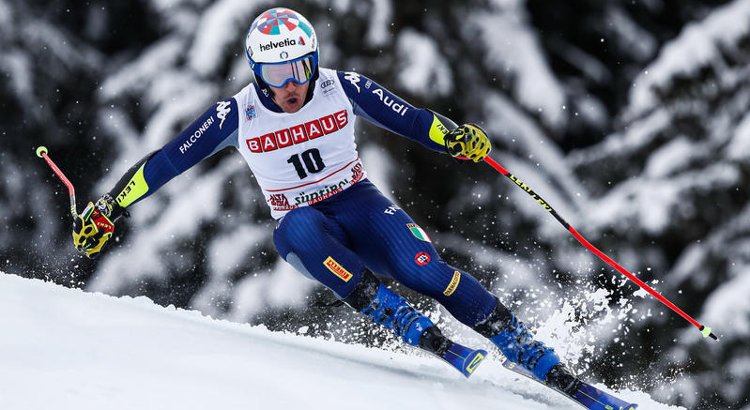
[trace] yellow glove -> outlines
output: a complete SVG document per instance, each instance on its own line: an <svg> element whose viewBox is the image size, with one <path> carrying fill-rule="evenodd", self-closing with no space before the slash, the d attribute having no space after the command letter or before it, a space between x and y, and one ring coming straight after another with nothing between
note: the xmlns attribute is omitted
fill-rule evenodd
<svg viewBox="0 0 750 410"><path fill-rule="evenodd" d="M111 219L113 207L117 206L108 194L96 201L96 205L90 201L75 221L72 235L74 244L77 250L83 253L90 258L96 257L108 241L112 236L114 231L114 224Z"/></svg>
<svg viewBox="0 0 750 410"><path fill-rule="evenodd" d="M445 135L445 145L448 153L452 156L458 158L464 157L476 162L483 160L489 153L491 149L491 145L488 137L484 130L475 124L464 124Z"/></svg>

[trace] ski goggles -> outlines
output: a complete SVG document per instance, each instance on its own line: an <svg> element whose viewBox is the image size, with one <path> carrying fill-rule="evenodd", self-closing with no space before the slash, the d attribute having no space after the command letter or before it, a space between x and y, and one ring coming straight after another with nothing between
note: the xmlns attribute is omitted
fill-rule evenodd
<svg viewBox="0 0 750 410"><path fill-rule="evenodd" d="M260 63L256 64L253 70L265 83L272 87L281 88L290 82L302 85L306 83L313 77L317 63L316 58L312 55L307 55L294 60L278 63Z"/></svg>

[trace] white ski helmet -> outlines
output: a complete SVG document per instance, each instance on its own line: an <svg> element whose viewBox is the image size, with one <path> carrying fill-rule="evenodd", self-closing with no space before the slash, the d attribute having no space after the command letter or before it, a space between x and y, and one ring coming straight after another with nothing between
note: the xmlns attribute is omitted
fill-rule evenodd
<svg viewBox="0 0 750 410"><path fill-rule="evenodd" d="M260 14L253 22L247 34L245 45L246 55L257 83L261 89L271 86L279 88L284 86L291 81L301 85L318 77L318 41L313 27L305 17L295 11L285 8L272 8Z"/></svg>

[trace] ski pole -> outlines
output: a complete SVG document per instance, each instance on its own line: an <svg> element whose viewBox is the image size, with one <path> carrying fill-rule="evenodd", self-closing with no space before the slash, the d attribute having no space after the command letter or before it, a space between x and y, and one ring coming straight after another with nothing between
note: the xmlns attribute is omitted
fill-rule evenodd
<svg viewBox="0 0 750 410"><path fill-rule="evenodd" d="M555 218L559 222L585 247L605 262L649 293L654 297L700 330L704 338L709 337L718 341L718 337L713 333L711 328L703 325L644 282L601 251L589 242L566 221L540 196L527 185L508 171L493 159L488 156L483 159L498 172L512 181L529 195Z"/></svg>
<svg viewBox="0 0 750 410"><path fill-rule="evenodd" d="M78 213L76 208L75 191L73 185L69 180L59 168L52 160L48 155L48 149L44 146L39 146L36 151L36 155L40 158L44 159L48 165L67 188L69 193L70 205L70 211L72 216L74 220L78 218Z"/></svg>

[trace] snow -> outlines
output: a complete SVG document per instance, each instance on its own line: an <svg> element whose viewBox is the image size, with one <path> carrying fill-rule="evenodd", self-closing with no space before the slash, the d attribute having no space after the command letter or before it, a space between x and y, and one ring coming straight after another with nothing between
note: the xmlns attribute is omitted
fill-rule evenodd
<svg viewBox="0 0 750 410"><path fill-rule="evenodd" d="M512 156L504 152L494 154L509 171L523 181L553 206L561 215L565 215L569 222L575 225L576 210L584 206L588 199L587 190L583 188L579 180L567 165L562 151L548 135L527 115L520 111L506 98L500 94L490 93L485 102L485 114L488 119L486 125L488 131L516 151ZM538 205L522 190L514 190L514 203L519 203L519 209L528 211L529 215L552 222L545 213L539 211ZM553 224L545 224L546 234L551 233Z"/></svg>
<svg viewBox="0 0 750 410"><path fill-rule="evenodd" d="M628 51L635 56L638 60L643 61L652 56L658 47L655 37L642 27L635 21L620 7L609 7L607 11L608 27L618 34L615 38L619 40L621 48Z"/></svg>
<svg viewBox="0 0 750 410"><path fill-rule="evenodd" d="M101 273L90 281L89 285L92 290L113 293L117 293L128 282L132 282L148 276L159 276L164 268L162 262L169 256L173 258L180 255L164 255L164 249L159 245L165 237L174 240L194 234L201 227L199 222L208 220L210 215L215 215L219 209L219 201L195 201L194 198L217 198L229 175L236 168L243 166L239 162L225 161L216 170L216 175L198 175L198 169L189 170L182 178L177 178L166 185L156 194L157 198L167 192L179 191L185 194L176 196L170 207L166 208L157 200L150 200L133 206L139 211L132 214L133 221L143 224L146 228L134 233L130 249L118 249L103 256ZM189 224L186 220L186 214L190 216Z"/></svg>
<svg viewBox="0 0 750 410"><path fill-rule="evenodd" d="M189 66L201 75L206 76L219 70L223 62L223 58L228 52L237 50L237 33L247 31L253 19L263 6L272 7L272 3L268 1L262 2L249 2L245 0L223 0L213 4L202 14L200 23L197 28L197 35L189 53ZM239 56L244 60L244 55Z"/></svg>
<svg viewBox="0 0 750 410"><path fill-rule="evenodd" d="M589 149L576 151L570 154L571 161L575 164L589 161L593 161L632 154L645 146L651 144L661 130L670 126L671 118L665 110L658 110L638 122L634 123L621 132L611 134L605 138L603 142Z"/></svg>
<svg viewBox="0 0 750 410"><path fill-rule="evenodd" d="M746 35L750 29L746 23L750 17L750 2L743 0L736 0L731 3L718 8L704 20L694 23L688 24L677 39L664 46L656 60L635 80L631 94L630 113L641 112L654 106L658 100L655 94L655 88L659 87L681 75L690 75L700 70L707 65L721 66L724 59L723 54L731 53L737 43L736 39Z"/></svg>
<svg viewBox="0 0 750 410"><path fill-rule="evenodd" d="M29 57L19 52L11 51L3 53L3 57L0 61L0 67L9 77L13 79L9 84L15 94L22 98L31 106L31 100L28 96L32 94L33 87Z"/></svg>
<svg viewBox="0 0 750 410"><path fill-rule="evenodd" d="M484 61L487 67L499 76L515 75L518 81L514 91L514 99L532 111L537 112L546 124L556 127L563 125L566 117L563 111L565 100L565 94L545 59L536 34L528 28L523 2L513 1L495 0L495 10L471 15L472 24L464 24L462 28L467 31L466 37L476 39L485 45Z"/></svg>
<svg viewBox="0 0 750 410"><path fill-rule="evenodd" d="M738 170L725 163L715 163L702 170L685 172L671 179L661 178L630 179L619 184L602 197L592 200L587 217L590 227L602 228L608 226L632 226L636 223L643 231L653 234L661 233L675 222L675 216L685 216L676 212L689 213L691 205L685 203L684 199L689 192L709 192L718 186L731 187L738 183L740 178ZM671 156L671 153L664 153Z"/></svg>
<svg viewBox="0 0 750 410"><path fill-rule="evenodd" d="M734 133L734 137L724 150L727 157L736 160L747 160L748 156L750 156L750 115L746 115L738 125Z"/></svg>
<svg viewBox="0 0 750 410"><path fill-rule="evenodd" d="M632 305L628 300L624 299L619 302L620 308L616 305L610 306L611 294L606 290L601 288L594 291L584 292L580 297L572 298L563 298L563 304L561 308L554 311L536 330L537 337L541 340L549 341L550 345L554 346L563 361L567 363L575 363L577 370L587 371L591 358L603 353L597 346L598 338L606 334L618 333L623 324L629 317L633 310Z"/></svg>
<svg viewBox="0 0 750 410"><path fill-rule="evenodd" d="M267 309L287 307L302 307L306 297L318 283L306 278L283 261L279 261L270 273L265 275L249 275L242 278L234 287L232 298L233 302L226 318L236 322L246 322Z"/></svg>
<svg viewBox="0 0 750 410"><path fill-rule="evenodd" d="M195 294L191 300L190 306L208 315L217 316L221 314L218 301L223 301L231 291L231 275L244 266L247 255L266 238L268 234L265 229L255 226L242 225L231 231L217 234L209 246L207 251L208 265L214 274L208 277L203 287Z"/></svg>
<svg viewBox="0 0 750 410"><path fill-rule="evenodd" d="M682 137L670 141L657 149L649 158L646 164L644 174L649 177L654 178L660 178L667 177L679 170L684 169L691 159L693 159L700 150L686 138Z"/></svg>
<svg viewBox="0 0 750 410"><path fill-rule="evenodd" d="M258 226L246 225L242 225L233 230L217 236L208 249L209 267L218 277L225 278L234 269L238 266L244 264L244 255L259 243L261 243L268 235L267 231Z"/></svg>
<svg viewBox="0 0 750 410"><path fill-rule="evenodd" d="M397 80L400 86L411 93L416 95L423 93L431 97L449 95L453 90L450 68L445 57L441 55L436 43L430 37L411 29L401 31L396 47L401 66L397 72Z"/></svg>
<svg viewBox="0 0 750 410"><path fill-rule="evenodd" d="M12 12L9 6L4 1L0 1L0 30L4 35L7 29L12 25Z"/></svg>
<svg viewBox="0 0 750 410"><path fill-rule="evenodd" d="M114 98L122 94L135 85L139 85L145 89L147 86L156 75L167 70L174 65L184 51L185 42L181 39L173 36L164 38L144 51L135 61L117 68L117 70L106 79L100 88L101 98L106 99Z"/></svg>
<svg viewBox="0 0 750 410"><path fill-rule="evenodd" d="M723 328L729 333L733 339L746 340L750 333L750 324L746 319L750 313L750 299L747 294L747 289L750 289L750 266L745 266L742 273L718 287L708 298L705 304L703 317L705 318L706 323L721 323ZM726 301L732 301L732 303L726 303Z"/></svg>
<svg viewBox="0 0 750 410"><path fill-rule="evenodd" d="M359 152L364 164L367 164L365 168L367 173L367 177L372 183L376 185L384 196L394 203L398 203L393 194L393 185L390 179L391 175L390 170L397 166L394 160L382 147L378 147L373 144L366 144Z"/></svg>
<svg viewBox="0 0 750 410"><path fill-rule="evenodd" d="M195 312L157 306L146 298L116 298L0 273L0 362L4 363L0 377L0 408L5 410L70 409L206 409L277 409L304 408L309 410L409 408L418 409L497 408L512 410L578 409L576 405L552 391L503 369L495 359L488 359L468 381L443 362L414 350L395 352L288 334L273 333L264 328L211 319ZM620 398L640 403L640 410L680 409L655 402L642 392L621 391Z"/></svg>
<svg viewBox="0 0 750 410"><path fill-rule="evenodd" d="M392 37L392 35L389 30L389 23L391 23L393 16L392 6L390 1L386 0L374 0L370 2L371 6L368 16L369 16L370 25L367 31L365 42L374 46L385 46Z"/></svg>

